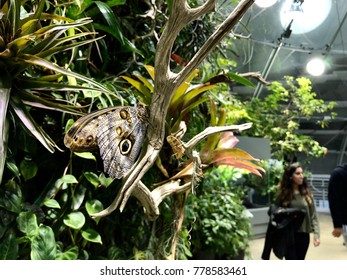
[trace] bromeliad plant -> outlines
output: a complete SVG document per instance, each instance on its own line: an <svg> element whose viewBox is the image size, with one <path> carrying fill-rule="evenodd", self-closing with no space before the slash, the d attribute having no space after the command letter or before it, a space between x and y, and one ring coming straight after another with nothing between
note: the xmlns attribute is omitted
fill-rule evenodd
<svg viewBox="0 0 347 280"><path fill-rule="evenodd" d="M199 71L195 71L177 90L174 94L168 109L166 121L166 128L167 142L171 147L171 159L173 155L178 161L178 169L170 166L170 156L164 155L159 156L166 156L166 160L157 160L157 165L166 176L172 175L169 179L153 185L154 188L150 195L155 203L155 210L159 205L163 199L173 193L180 194L184 196L173 196L170 207L175 215L173 220L178 221L172 226L171 243L166 240L161 244L156 244L155 248L163 248L167 249L167 253L158 257L161 258L175 258L176 249L179 244L180 232L185 233L182 230L184 218L184 211L188 195L196 186L203 176L203 174L214 166L227 165L247 170L255 174L260 176L264 170L256 164L257 159L241 149L235 148L235 146L238 141L231 131L231 126L226 126L226 112L222 108L219 112L214 102L210 97L203 96L206 91L216 87L216 84L209 82L192 86L191 82L197 75ZM209 100L209 105L211 119L207 129L200 133L187 142L183 142L185 132L187 128L185 122L189 120L188 116L192 113L193 109ZM153 89L152 82L139 74L135 74L138 80L133 79L129 77L123 77L140 92L141 101L145 103L149 102ZM154 68L146 65L146 69L150 74L153 81L154 79ZM235 126L235 130L239 130L248 129L252 124L245 124L242 126ZM205 143L201 145L200 142L204 139L206 139ZM165 162L165 168L160 162ZM140 186L143 192L145 188ZM221 80L215 79L216 83Z"/></svg>
<svg viewBox="0 0 347 280"><path fill-rule="evenodd" d="M166 122L168 140L175 153L177 147L174 147L174 143L170 143L170 136L179 133L180 129L185 131L186 128L182 128L182 122L187 122L192 111L200 105L209 102L211 119L210 124L213 127L226 125L226 111L221 109L219 117L214 101L208 96L204 96L205 93L212 89L216 88L218 83L229 81L232 79L249 86L253 85L248 80L240 76L230 73L213 78L204 83L199 83L193 84L194 78L198 77L199 70L195 70L187 79L175 92L169 106ZM255 159L245 152L240 149L234 147L234 145L228 146L229 141L233 141L231 134L224 134L222 140L220 134L217 133L209 136L205 144L200 151L201 160L203 165L220 165L224 164L246 169L260 176L258 166L252 163ZM125 76L121 76L139 91L139 98L144 104L149 104L154 89L153 84L155 77L155 70L152 66L146 65L144 66L152 79L148 79L138 73L133 74L138 80ZM183 174L190 168L186 165ZM161 170L166 174L165 170L161 166ZM180 139L184 136L180 134Z"/></svg>
<svg viewBox="0 0 347 280"><path fill-rule="evenodd" d="M82 114L74 106L63 101L59 93L68 91L75 92L92 89L111 94L107 89L98 83L86 77L71 71L69 61L60 61L59 53L76 50L77 48L95 41L95 33L88 31L86 26L92 21L86 17L75 21L61 15L43 12L47 1L39 1L35 9L25 5L25 1L15 0L9 0L1 3L0 10L0 119L0 182L1 184L4 167L6 161L7 145L9 137L9 129L11 114L20 120L21 123L50 153L59 148L50 137L35 121L29 111L28 106L77 114ZM86 85L78 85L76 80L83 81Z"/></svg>

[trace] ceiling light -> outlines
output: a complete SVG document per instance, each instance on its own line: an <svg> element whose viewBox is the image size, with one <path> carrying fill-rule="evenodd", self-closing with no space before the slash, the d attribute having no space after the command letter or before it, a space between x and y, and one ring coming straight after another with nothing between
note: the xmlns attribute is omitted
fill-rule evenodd
<svg viewBox="0 0 347 280"><path fill-rule="evenodd" d="M263 8L267 8L273 5L278 1L276 0L255 0L255 4L260 7Z"/></svg>
<svg viewBox="0 0 347 280"><path fill-rule="evenodd" d="M323 74L325 70L325 64L323 60L319 58L313 58L307 63L306 68L307 72L313 76L319 76Z"/></svg>
<svg viewBox="0 0 347 280"><path fill-rule="evenodd" d="M292 34L300 34L309 32L313 30L323 23L327 17L330 12L332 4L331 5L331 0L320 0L318 5L316 0L286 0L283 5L280 12L280 17L281 23L283 28L286 28L293 19L292 30Z"/></svg>

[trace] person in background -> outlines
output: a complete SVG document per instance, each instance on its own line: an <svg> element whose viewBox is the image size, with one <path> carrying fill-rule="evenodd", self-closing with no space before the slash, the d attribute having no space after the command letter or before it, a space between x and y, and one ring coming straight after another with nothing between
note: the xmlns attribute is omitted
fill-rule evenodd
<svg viewBox="0 0 347 280"><path fill-rule="evenodd" d="M329 206L333 224L333 228L332 235L335 237L339 237L343 235L345 244L347 247L347 164L343 164L336 167L331 174L328 186L328 196Z"/></svg>
<svg viewBox="0 0 347 280"><path fill-rule="evenodd" d="M280 184L278 196L276 200L276 205L289 209L294 208L298 210L301 210L305 213L300 226L297 226L294 233L290 235L290 239L286 239L283 252L284 258L287 260L304 260L310 244L310 233L314 233L313 243L315 247L320 245L320 232L319 223L313 197L308 186L306 179L304 176L302 167L296 163L287 167L284 172ZM274 240L269 242L265 239L264 251L263 249L262 259L269 259L269 249ZM285 230L282 234L286 234ZM271 240L270 235L268 239Z"/></svg>

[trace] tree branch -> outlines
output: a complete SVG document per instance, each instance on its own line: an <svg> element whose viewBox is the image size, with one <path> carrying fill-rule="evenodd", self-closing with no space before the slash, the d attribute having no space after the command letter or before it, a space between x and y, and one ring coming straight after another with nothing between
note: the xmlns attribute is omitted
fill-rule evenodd
<svg viewBox="0 0 347 280"><path fill-rule="evenodd" d="M206 13L213 11L215 6L216 0L208 0L202 6L193 9L188 6L186 0L174 0L172 6L172 13L166 25L158 43L155 61L155 72L154 91L151 103L150 110L149 125L147 135L147 140L143 146L144 154L135 164L133 170L129 174L112 204L106 209L98 214L98 216L107 215L116 209L120 203L120 211L122 211L128 199L139 183L144 174L148 171L155 161L163 144L165 133L165 121L168 108L172 97L175 91L200 64L206 58L208 54L232 29L238 22L250 6L253 4L254 0L242 0L229 16L219 27L196 54L188 64L177 74L170 71L170 58L173 45L179 33L185 25Z"/></svg>

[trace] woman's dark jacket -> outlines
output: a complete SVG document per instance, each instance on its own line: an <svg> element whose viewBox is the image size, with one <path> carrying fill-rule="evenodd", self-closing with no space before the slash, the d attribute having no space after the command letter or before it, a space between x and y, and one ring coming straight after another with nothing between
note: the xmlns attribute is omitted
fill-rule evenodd
<svg viewBox="0 0 347 280"><path fill-rule="evenodd" d="M292 208L285 208L280 207L274 206L270 206L268 214L269 214L270 218L265 238L265 242L264 247L262 254L262 259L269 260L272 249L277 258L281 259L285 256L286 252L286 248L291 245L294 241L294 235L297 231L301 225L306 215L306 211L302 209Z"/></svg>
<svg viewBox="0 0 347 280"><path fill-rule="evenodd" d="M347 224L347 165L337 166L331 174L328 187L328 196L330 211L333 222L334 228L342 228L342 224Z"/></svg>

